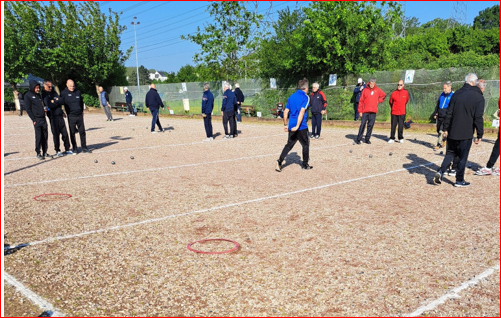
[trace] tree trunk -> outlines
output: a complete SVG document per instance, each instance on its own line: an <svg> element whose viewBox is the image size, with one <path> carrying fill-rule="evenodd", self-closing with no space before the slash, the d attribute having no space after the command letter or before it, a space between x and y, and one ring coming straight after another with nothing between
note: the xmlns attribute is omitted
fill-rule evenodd
<svg viewBox="0 0 501 318"><path fill-rule="evenodd" d="M18 112L21 108L21 107L19 99L19 93L16 88L16 85L11 85L13 90L13 94L15 107Z"/></svg>

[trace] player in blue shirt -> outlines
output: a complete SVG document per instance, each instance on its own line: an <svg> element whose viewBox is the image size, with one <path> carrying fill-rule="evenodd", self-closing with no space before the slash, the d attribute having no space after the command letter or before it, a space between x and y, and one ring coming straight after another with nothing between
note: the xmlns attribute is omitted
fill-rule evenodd
<svg viewBox="0 0 501 318"><path fill-rule="evenodd" d="M284 120L284 131L288 132L288 141L283 150L277 162L275 170L281 173L284 159L297 142L298 140L302 146L302 150L303 160L302 169L309 170L314 167L308 165L309 157L309 144L307 120L307 111L310 105L310 99L308 95L308 87L309 83L307 79L304 78L298 82L297 91L288 98L283 118Z"/></svg>

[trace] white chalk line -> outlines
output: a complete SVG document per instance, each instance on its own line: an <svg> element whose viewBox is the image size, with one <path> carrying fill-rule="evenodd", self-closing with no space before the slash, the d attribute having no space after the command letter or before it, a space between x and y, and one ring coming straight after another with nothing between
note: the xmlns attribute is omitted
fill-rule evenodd
<svg viewBox="0 0 501 318"><path fill-rule="evenodd" d="M6 272L4 270L3 275L3 280L10 285L16 288L16 290L29 300L35 305L42 309L41 310L51 313L51 317L64 317L63 313L56 309L55 309L53 305L29 289L20 282Z"/></svg>
<svg viewBox="0 0 501 318"><path fill-rule="evenodd" d="M474 278L462 283L461 285L455 288L439 298L433 301L426 305L420 307L416 310L409 314L403 316L408 317L416 317L422 315L424 312L433 310L440 305L444 304L447 300L455 298L459 298L459 292L460 292L468 288L476 285L482 280L488 277L493 274L496 270L499 271L500 269L500 264L498 263L497 265L488 269L479 275L475 276Z"/></svg>
<svg viewBox="0 0 501 318"><path fill-rule="evenodd" d="M437 161L415 166L372 175L347 180L328 184L310 188L303 189L271 196L263 197L235 203L199 210L161 217L122 225L119 225L107 228L84 232L83 233L54 237L38 241L27 243L29 246L42 244L67 239L80 237L92 234L99 233L131 227L144 224L152 223L179 217L205 213L213 211L235 207L247 204L265 201L272 199L283 197L326 188L334 186L363 180L387 175L400 172L428 166L436 163L440 161Z"/></svg>
<svg viewBox="0 0 501 318"><path fill-rule="evenodd" d="M102 174L85 176L76 177L72 178L58 179L31 182L19 184L7 185L4 184L4 188L12 188L25 186L32 185L44 184L57 182L61 182L94 178L107 177L112 176L132 174L137 173L159 171L171 169L177 169L181 168L192 167L215 164L231 162L253 159L261 158L280 155L280 153L275 153L271 154L267 154L245 157L206 162L164 167L153 168L138 170L133 170ZM315 150L327 149L349 145L349 143L344 144L314 148L312 149ZM6 172L7 175L10 172Z"/></svg>
<svg viewBox="0 0 501 318"><path fill-rule="evenodd" d="M216 140L209 142L202 142L204 141L185 143L175 144L152 146L145 147L125 148L109 150L94 150L93 152L94 154L101 153L105 153L127 151L142 150L149 149L153 149L173 147L177 147L193 145L217 143L224 142L228 142L227 140L219 139L221 140ZM248 137L242 137L234 138L235 141L241 140L245 140L266 138L280 136L284 136L283 132L282 134L269 135ZM32 157L12 158L8 159L4 159L4 161L30 160L39 160L34 156L30 156ZM92 151L92 145L90 144L88 146ZM115 141L121 141L120 139Z"/></svg>

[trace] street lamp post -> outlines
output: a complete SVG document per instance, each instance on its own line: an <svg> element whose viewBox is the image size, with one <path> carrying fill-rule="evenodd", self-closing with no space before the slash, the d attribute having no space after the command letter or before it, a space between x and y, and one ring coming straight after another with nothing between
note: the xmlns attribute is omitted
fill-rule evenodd
<svg viewBox="0 0 501 318"><path fill-rule="evenodd" d="M138 64L138 51L137 46L136 29L136 25L139 25L140 23L141 22L136 22L137 18L138 17L133 17L134 21L131 22L132 25L134 25L135 42L136 58L136 66L137 78L138 96L140 93L139 77Z"/></svg>

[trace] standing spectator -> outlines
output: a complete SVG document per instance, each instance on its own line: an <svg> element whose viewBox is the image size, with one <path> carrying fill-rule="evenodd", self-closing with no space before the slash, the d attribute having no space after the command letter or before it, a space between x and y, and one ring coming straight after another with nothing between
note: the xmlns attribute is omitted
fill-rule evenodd
<svg viewBox="0 0 501 318"><path fill-rule="evenodd" d="M240 88L238 83L236 83L235 86L235 90L234 92L236 97L237 103L236 118L236 122L239 123L241 122L241 107L244 102L245 98L243 93Z"/></svg>
<svg viewBox="0 0 501 318"><path fill-rule="evenodd" d="M152 83L150 86L150 89L146 95L145 100L145 104L152 114L151 133L156 133L155 128L155 123L158 127L161 133L164 131L160 123L159 118L159 108L165 109L164 105L156 89L156 85Z"/></svg>
<svg viewBox="0 0 501 318"><path fill-rule="evenodd" d="M67 116L70 133L70 139L72 146L72 151L75 155L77 152L77 145L75 136L77 128L80 136L80 140L83 153L91 153L91 151L87 148L85 127L84 123L83 102L80 91L75 89L75 85L73 80L69 79L66 84L67 87L62 91L60 97L64 104Z"/></svg>
<svg viewBox="0 0 501 318"><path fill-rule="evenodd" d="M365 136L365 141L367 144L371 144L370 139L375 121L378 108L378 103L382 103L385 99L386 95L380 88L376 86L376 80L372 77L369 82L367 87L363 90L359 102L358 111L361 117L361 122L358 135L357 137L356 144L360 144L362 139L366 124L367 124L367 132Z"/></svg>
<svg viewBox="0 0 501 318"><path fill-rule="evenodd" d="M16 90L14 92L15 96L16 95L19 102L20 111L19 116L23 116L23 110L25 109L24 98L22 93Z"/></svg>
<svg viewBox="0 0 501 318"><path fill-rule="evenodd" d="M389 103L391 108L391 127L390 138L387 143L394 143L395 139L395 131L398 123L398 138L400 143L404 143L403 130L406 113L406 106L409 100L409 95L408 91L404 87L404 80L399 80L397 88L391 95Z"/></svg>
<svg viewBox="0 0 501 318"><path fill-rule="evenodd" d="M70 145L69 138L64 119L66 116L62 109L62 105L58 95L53 89L51 81L45 81L42 95L43 97L44 103L47 107L48 110L47 115L50 121L51 130L53 137L54 147L57 157L61 157L64 155L61 151L60 146L60 134L62 137L65 150L65 154L72 155L73 153L70 149Z"/></svg>
<svg viewBox="0 0 501 318"><path fill-rule="evenodd" d="M471 183L464 181L464 176L465 168L472 142L474 132L476 129L477 137L474 144L479 144L483 136L483 116L485 101L481 91L476 85L478 79L475 73L471 73L466 76L464 86L455 93L452 97L443 123L444 137L448 137L448 141L446 155L439 170L435 174L434 180L437 184L441 183L444 173L456 156L459 158L456 175L456 182L453 186L460 187L467 187Z"/></svg>
<svg viewBox="0 0 501 318"><path fill-rule="evenodd" d="M24 101L27 113L33 123L35 131L35 150L37 154L37 158L41 160L45 159L45 157L51 157L47 154L48 144L48 130L46 118L46 111L47 111L43 105L42 99L40 95L40 84L33 80L29 80L29 90L24 96Z"/></svg>
<svg viewBox="0 0 501 318"><path fill-rule="evenodd" d="M322 117L326 112L327 103L325 95L319 88L319 84L315 82L312 86L312 93L310 97L311 110L312 118L312 133L311 138L319 139L321 131Z"/></svg>
<svg viewBox="0 0 501 318"><path fill-rule="evenodd" d="M288 141L283 150L277 162L275 170L278 172L282 172L282 164L290 150L293 148L297 141L299 141L302 147L302 155L303 157L302 170L309 170L314 168L308 164L309 160L309 144L307 120L306 119L307 113L310 103L310 99L308 96L308 88L309 84L307 79L304 78L298 82L297 91L290 96L287 101L283 119L284 119L284 131L288 133Z"/></svg>
<svg viewBox="0 0 501 318"><path fill-rule="evenodd" d="M354 113L355 113L354 117L354 121L357 121L359 118L359 113L358 109L360 97L363 90L366 86L365 82L363 82L362 78L358 78L358 82L356 87L355 88L353 93L354 95Z"/></svg>
<svg viewBox="0 0 501 318"><path fill-rule="evenodd" d="M204 125L207 138L202 141L213 141L213 131L212 126L211 119L214 103L214 99L213 95L210 91L210 87L209 83L204 83L204 91L202 99L202 105L201 110L204 121Z"/></svg>
<svg viewBox="0 0 501 318"><path fill-rule="evenodd" d="M222 101L221 113L223 117L223 123L225 134L224 139L234 138L236 132L235 127L234 112L234 108L237 103L236 99L235 94L231 91L229 83L225 83L223 89L224 87L224 92L223 96ZM229 122L230 129L228 132L228 123Z"/></svg>
<svg viewBox="0 0 501 318"><path fill-rule="evenodd" d="M446 146L446 140L443 135L444 132L443 127L443 122L445 118L450 101L454 93L452 90L452 84L449 80L443 84L443 91L440 96L437 102L434 112L434 119L436 119L436 127L438 135L437 144L433 149L437 150Z"/></svg>
<svg viewBox="0 0 501 318"><path fill-rule="evenodd" d="M109 102L109 97L106 91L105 92L102 86L100 86L99 85L98 90L100 94L100 100L101 106L102 106L107 117L107 121L113 121L113 118L111 112L111 108Z"/></svg>
<svg viewBox="0 0 501 318"><path fill-rule="evenodd" d="M498 159L500 155L500 136L499 127L498 129L498 135L493 148L489 159L486 166L480 169L476 172L476 175L482 175L480 176L489 175L494 175L499 176L500 174L500 168L497 168L493 169L495 164ZM499 108L500 104L500 100L498 98L498 109L495 114L492 115L497 119L499 119L500 112Z"/></svg>
<svg viewBox="0 0 501 318"><path fill-rule="evenodd" d="M124 88L126 103L128 108L129 114L130 112L129 116L137 116L137 114L134 110L132 104L133 97L131 93L130 92L127 87Z"/></svg>

